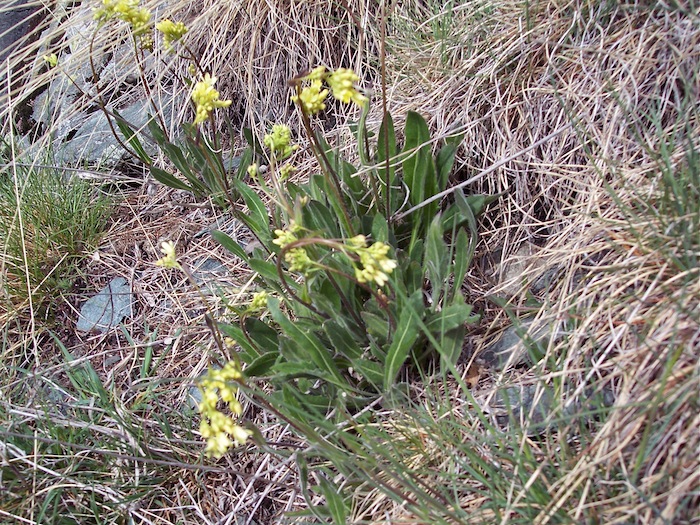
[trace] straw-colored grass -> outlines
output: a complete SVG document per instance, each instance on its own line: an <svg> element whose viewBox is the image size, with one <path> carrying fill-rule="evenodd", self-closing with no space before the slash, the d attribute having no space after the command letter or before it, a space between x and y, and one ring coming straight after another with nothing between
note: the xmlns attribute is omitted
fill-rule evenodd
<svg viewBox="0 0 700 525"><path fill-rule="evenodd" d="M465 379L481 378L473 390L434 379L412 385L412 402L376 413L372 425L357 424L368 454L335 458L360 479L337 477L353 500L352 523L698 523L700 500L700 387L699 154L700 22L693 3L525 2L479 0L475 2L395 2L387 17L387 97L398 122L408 109L423 113L436 135L464 132L454 184L476 177L467 193L507 193L482 215L478 263L471 270L464 288L484 317L467 342L477 353L460 367ZM193 415L184 408L192 381L218 357L205 323L201 298L180 277L153 266L161 240L177 240L182 262L193 268L202 258L215 257L230 269L232 302L248 297L250 275L201 232L219 216L219 212L170 190L143 187L126 193L107 241L86 265L85 298L118 274L129 278L137 295L136 316L109 336L76 335L71 327L76 311L66 308L54 338L29 333L25 326L5 326L0 391L1 448L0 517L45 523L71 513L78 522L107 522L126 517L142 523L258 522L281 523L285 512L306 508L291 453L308 445L288 427L250 403L247 410L279 457L248 446L217 462L203 460ZM189 23L188 44L218 78L223 97L234 100L228 114L235 129L246 125L260 131L274 121L292 119L287 79L319 63L363 70L363 86L379 93L381 27L377 4L360 0L344 3L204 0L195 6L170 5L167 15ZM15 82L3 85L3 116L19 112L22 131L32 128L25 102L55 70L47 70L40 55L74 46L67 70L85 61L89 32L74 29L91 23L89 9L74 8L69 24L55 27L56 41L27 48L15 57ZM543 436L500 427L488 412L496 387L530 381L557 398ZM489 340L514 319L528 319L555 335L540 345L541 359L529 369L487 370L478 358ZM149 73L156 97L185 89L165 65L175 58L162 54ZM134 96L118 89L135 66L125 54L125 69L103 70L101 90L105 99ZM594 405L595 414L567 413L562 406L584 398L589 390L613 393L614 406ZM95 106L93 83L84 75L78 79L86 95L67 90L75 105L56 116L56 128L79 105ZM65 412L47 411L47 383L67 392ZM550 286L532 291L531 285L547 269L554 277ZM517 259L523 269L507 283L502 278ZM87 362L108 391L106 397L89 377ZM115 38L102 33L94 49L99 50ZM42 355L42 369L34 369L27 355ZM524 153L530 145L555 131L557 136ZM396 471L409 473L403 481L381 476ZM478 175L511 155L516 157L483 176ZM208 297L209 311L218 312L221 300ZM184 105L175 120L192 118ZM387 486L409 497L403 502Z"/></svg>

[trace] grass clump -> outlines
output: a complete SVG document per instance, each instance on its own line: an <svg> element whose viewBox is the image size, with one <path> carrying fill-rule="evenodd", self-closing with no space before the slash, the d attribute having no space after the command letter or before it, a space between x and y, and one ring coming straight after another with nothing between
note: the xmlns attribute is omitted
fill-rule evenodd
<svg viewBox="0 0 700 525"><path fill-rule="evenodd" d="M26 306L49 306L51 301L71 289L79 275L80 262L98 243L105 231L110 210L110 200L98 194L89 182L69 175L60 168L30 165L19 161L5 163L0 172L0 248L2 252L2 272L3 308L5 312L20 310Z"/></svg>

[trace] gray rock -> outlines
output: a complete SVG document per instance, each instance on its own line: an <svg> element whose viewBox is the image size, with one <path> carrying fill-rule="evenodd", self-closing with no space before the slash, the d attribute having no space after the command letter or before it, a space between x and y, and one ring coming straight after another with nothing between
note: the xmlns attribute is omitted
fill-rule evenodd
<svg viewBox="0 0 700 525"><path fill-rule="evenodd" d="M533 320L523 320L519 326L514 325L507 328L497 340L486 347L479 355L485 362L489 366L499 370L503 370L524 364L533 364L528 351L528 345L545 342L547 338L551 333L551 329L546 325L533 330ZM520 334L528 334L524 341Z"/></svg>
<svg viewBox="0 0 700 525"><path fill-rule="evenodd" d="M132 315L132 295L129 283L123 277L116 277L105 287L82 306L76 326L77 330L87 332L105 333L110 329L118 325L124 318Z"/></svg>
<svg viewBox="0 0 700 525"><path fill-rule="evenodd" d="M554 404L553 392L546 386L534 384L526 384L507 387L499 390L492 401L491 408L494 412L499 423L505 424L509 421L515 422L522 427L528 427L542 424L550 413Z"/></svg>
<svg viewBox="0 0 700 525"><path fill-rule="evenodd" d="M191 271L192 276L205 294L216 295L222 288L232 286L230 278L230 274L228 270L219 260L210 257L202 259L195 263Z"/></svg>
<svg viewBox="0 0 700 525"><path fill-rule="evenodd" d="M143 99L143 90L139 83L140 71L134 58L132 45L128 39L121 43L95 47L92 66L85 53L95 28L91 6L70 8L70 21L60 25L65 28L64 40L69 45L58 57L60 67L54 69L54 76L46 88L33 102L33 120L51 131L52 147L56 162L74 166L99 165L112 167L127 155L115 139L105 116L99 109L98 94L95 81L99 80L102 90L101 94L109 110L116 108L127 120L139 128L145 125L148 113L153 114L155 110L150 103ZM184 94L177 97L170 95L159 96L169 88L154 91L156 104L164 118L166 127L172 134L175 122L179 124L178 116L187 102ZM158 65L155 57L147 53L143 66L146 77L151 78ZM149 153L155 153L155 146L142 135L142 143ZM50 46L45 49L46 54L52 51ZM46 34L58 29L50 28Z"/></svg>
<svg viewBox="0 0 700 525"><path fill-rule="evenodd" d="M197 384L195 384L188 388L188 392L183 407L183 411L186 413L192 412L198 410L199 405L202 401L202 392Z"/></svg>
<svg viewBox="0 0 700 525"><path fill-rule="evenodd" d="M104 64L99 51L93 60L94 72L84 51L90 47L90 38L95 27L90 6L82 8L63 6L64 16L70 16L69 20L60 17L53 21L40 38L44 43L38 54L49 54L55 51L49 42L64 30L63 37L68 46L58 55L59 67L52 69L53 76L44 91L36 97L33 103L33 120L50 130L55 144L60 144L88 118L87 105L92 105L97 94L93 82L95 74L100 77Z"/></svg>
<svg viewBox="0 0 700 525"><path fill-rule="evenodd" d="M55 147L57 161L71 165L104 165L113 166L128 155L115 138L105 115L102 111L96 111L91 114L80 126L71 139ZM149 119L147 114L154 112L151 104L146 100L139 100L120 110L120 115L126 120L138 128L145 128ZM177 106L173 108L174 102L172 98L163 102L162 115L172 115L182 101L176 102ZM156 152L156 146L151 142L144 140L142 135L141 141L146 151L152 154ZM113 120L114 127L120 139L125 143L125 138L117 128ZM171 121L165 120L166 127L171 127Z"/></svg>
<svg viewBox="0 0 700 525"><path fill-rule="evenodd" d="M10 0L3 3L0 15L0 64L6 61L11 55L31 38L30 34L32 30L40 21L39 12L39 4L29 4L24 0Z"/></svg>
<svg viewBox="0 0 700 525"><path fill-rule="evenodd" d="M593 420L600 410L613 406L615 397L611 389L606 387L599 393L590 388L586 390L585 394L576 399L563 399L555 398L554 392L550 386L542 383L529 383L511 385L499 389L493 397L488 409L495 418L497 423L502 426L513 425L524 429L531 435L542 434L547 428L555 429L559 426L561 419L568 420L578 419Z"/></svg>
<svg viewBox="0 0 700 525"><path fill-rule="evenodd" d="M560 276L560 268L556 267L549 267L534 280L530 286L530 292L535 295L537 295L548 292L552 285L556 283Z"/></svg>

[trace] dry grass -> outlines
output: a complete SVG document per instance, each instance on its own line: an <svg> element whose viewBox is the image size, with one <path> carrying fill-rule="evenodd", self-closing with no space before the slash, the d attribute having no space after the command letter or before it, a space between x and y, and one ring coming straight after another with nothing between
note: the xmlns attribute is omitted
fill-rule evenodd
<svg viewBox="0 0 700 525"><path fill-rule="evenodd" d="M598 517L604 522L675 523L696 522L698 499L698 413L700 326L700 283L697 264L697 230L686 233L695 240L690 248L671 234L658 204L663 198L663 171L686 183L688 143L697 151L700 126L698 111L700 21L688 5L671 8L591 2L531 4L528 14L521 3L471 2L435 12L409 4L396 8L396 33L389 36L392 106L396 114L412 108L428 116L434 130L448 134L457 122L465 137L458 180L466 180L568 123L574 125L541 147L526 153L468 187L468 191L488 193L509 192L482 219L481 253L504 261L506 269L519 259L523 268L507 283L486 268L475 268L467 282L473 302L484 307L483 335L473 337L478 351L507 321L506 310L521 318L531 317L560 337L551 337L537 371L546 384L581 394L586 387L614 389L615 407L586 448L577 451L563 476L552 484L543 472L533 471L533 483L539 478L548 482L551 500L533 520L547 524L560 507L577 523ZM555 283L532 300L530 285L547 270L556 272ZM501 384L518 383L513 370L494 378ZM496 295L507 298L507 310L487 300ZM686 212L697 217L697 197L693 205ZM690 266L676 263L690 255ZM488 393L492 387L482 384L480 392ZM523 245L535 248L523 256Z"/></svg>
<svg viewBox="0 0 700 525"><path fill-rule="evenodd" d="M481 1L432 6L430 2L398 2L389 19L387 66L389 107L398 118L411 108L422 113L439 136L457 129L466 133L454 182L465 180L563 126L572 125L550 141L476 181L467 191L478 193L508 192L482 218L481 259L513 260L526 243L535 250L523 260L523 271L508 284L484 265L476 265L467 281L470 298L485 315L470 343L480 352L492 335L509 322L506 310L518 318L530 317L560 336L545 344L543 358L534 370L543 384L581 396L585 388L612 389L616 402L588 439L570 442L562 429L537 447L546 466L526 473L530 485L510 480L509 510L496 519L484 480L464 480L457 497L477 522L518 523L518 502L529 501L528 488L542 484L550 495L528 519L533 523L565 522L582 523L698 523L700 455L699 419L700 277L697 266L678 264L689 255L661 217L643 205L663 202L663 166L675 175L684 169L686 145L700 137L697 103L700 83L700 23L690 4L671 7L586 1L525 3ZM114 411L131 413L131 425L145 429L130 441L121 439L124 423L112 415L101 424L125 456L117 469L122 489L105 475L98 486L101 501L137 499L127 512L143 523L225 522L241 515L263 523L278 523L282 512L304 508L291 461L251 450L235 453L216 464L201 461L198 441L180 411L192 381L214 360L216 352L205 324L200 297L182 279L153 266L161 240L177 240L182 261L192 267L207 256L223 261L235 286L229 297L246 297L249 275L199 231L211 224L218 213L162 188L150 193L144 189L130 192L98 257L87 264L84 290L65 301L73 308L117 274L129 278L137 295L136 315L122 330L105 337L76 336L71 327L75 312L66 307L58 337L77 359L89 360L101 379L115 389ZM353 18L340 6L314 0L291 6L281 2L203 2L196 7L172 6L191 27L188 44L218 77L223 96L234 100L230 115L235 126L246 125L259 130L272 122L291 118L286 80L317 63L365 70L366 86L378 81L376 5L362 0L352 3ZM399 411L381 415L399 460L433 484L455 465L454 454L468 446L489 458L485 431L476 409L485 407L495 385L518 382L522 369L484 375L474 393L476 406L455 386L449 412L421 422ZM24 474L50 471L39 485L19 485L38 499L67 479L81 490L86 482L67 461L43 464L31 453L38 441L27 440L25 449L7 443L2 450L3 463ZM66 363L51 339L28 333L25 326L6 328L3 355L18 365L27 366L25 345L42 348L43 379L66 385ZM420 523L417 518L378 489L359 487L354 515L357 523ZM26 48L15 78L33 78L28 85L6 84L4 110L20 111L23 100L51 75L39 57L50 47ZM289 429L250 405L247 415L259 425L271 445L287 452L301 445ZM70 29L90 20L87 9L67 27L57 27L52 52L73 44L71 68L85 59L86 36ZM25 377L12 371L2 399L4 418L30 415L15 385ZM104 94L132 97L119 89L134 65L102 73ZM160 95L183 87L158 64L152 74ZM545 269L555 269L555 283L531 297L529 287ZM159 363L146 379L138 375L148 343ZM76 507L90 507L77 490L59 493ZM445 418L452 422L439 444L431 437ZM160 422L163 413L177 421L169 438ZM73 422L82 420L88 411L74 398ZM73 93L75 100L94 106L94 98ZM149 475L159 478L156 488L140 482ZM505 298L507 309L490 300L495 295ZM134 409L141 396L149 400L145 409ZM419 463L427 456L434 458L429 470ZM82 76L86 92L92 95L90 79ZM569 443L566 456L556 447ZM66 425L51 415L57 428Z"/></svg>

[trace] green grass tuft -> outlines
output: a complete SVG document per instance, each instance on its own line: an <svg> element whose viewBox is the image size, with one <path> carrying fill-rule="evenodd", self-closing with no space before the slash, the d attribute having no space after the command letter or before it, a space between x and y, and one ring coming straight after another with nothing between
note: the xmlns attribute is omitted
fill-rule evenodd
<svg viewBox="0 0 700 525"><path fill-rule="evenodd" d="M70 290L79 274L80 261L95 248L106 229L111 206L109 199L99 194L89 182L71 176L59 168L29 165L20 159L6 158L0 173L0 248L2 252L2 289L4 295L1 308L17 311L30 303L34 309L40 306L48 307L60 294Z"/></svg>

